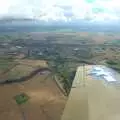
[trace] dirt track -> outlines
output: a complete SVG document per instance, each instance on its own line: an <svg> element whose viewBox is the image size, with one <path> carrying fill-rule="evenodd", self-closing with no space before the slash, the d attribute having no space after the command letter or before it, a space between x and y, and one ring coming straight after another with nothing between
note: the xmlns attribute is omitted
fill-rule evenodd
<svg viewBox="0 0 120 120"><path fill-rule="evenodd" d="M38 74L29 81L23 82L23 83L0 86L0 120L60 120L62 114L66 101L66 99L62 94L56 85L56 83L52 80L51 76L47 77L47 75L43 75L41 76ZM13 97L22 92L23 92L27 94L30 98L28 102L20 106L18 106L13 98Z"/></svg>

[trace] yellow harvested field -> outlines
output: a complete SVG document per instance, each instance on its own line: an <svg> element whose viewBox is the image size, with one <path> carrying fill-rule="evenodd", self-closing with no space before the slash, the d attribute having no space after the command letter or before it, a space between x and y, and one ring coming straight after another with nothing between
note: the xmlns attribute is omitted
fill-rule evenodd
<svg viewBox="0 0 120 120"><path fill-rule="evenodd" d="M48 67L47 62L48 61L40 60L32 60L26 59L20 60L19 59L15 60L15 61L21 64L34 67L39 67L37 66L42 67Z"/></svg>
<svg viewBox="0 0 120 120"><path fill-rule="evenodd" d="M13 79L20 78L20 77L29 75L31 72L35 70L36 69L30 66L20 65L18 65L16 66L4 74L0 75L0 78L3 80L9 79Z"/></svg>
<svg viewBox="0 0 120 120"><path fill-rule="evenodd" d="M92 66L84 66L86 67L80 66L82 67L79 67L75 78L73 84L65 109L63 113L62 120L120 120L120 86L116 86L113 84L104 84L106 83L103 79L99 80L96 79L91 76L92 75L86 74L89 69L90 71ZM119 78L118 81L119 83Z"/></svg>
<svg viewBox="0 0 120 120"><path fill-rule="evenodd" d="M28 66L22 65L18 65L5 74L2 76L1 74L2 78L7 79L12 79L19 78L20 77L29 75L31 72L35 70L35 68Z"/></svg>
<svg viewBox="0 0 120 120"><path fill-rule="evenodd" d="M48 67L47 62L43 60L44 61L40 60L32 60L25 59L21 60L16 60L14 61L18 64L16 66L10 69L6 72L5 73L0 75L1 82L2 81L12 79L20 78L21 77L30 75L31 73L39 68L47 68Z"/></svg>

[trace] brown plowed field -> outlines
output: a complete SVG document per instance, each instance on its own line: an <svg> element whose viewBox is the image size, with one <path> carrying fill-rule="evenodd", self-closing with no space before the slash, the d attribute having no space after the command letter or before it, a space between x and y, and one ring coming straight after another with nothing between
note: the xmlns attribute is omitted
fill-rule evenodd
<svg viewBox="0 0 120 120"><path fill-rule="evenodd" d="M62 114L66 101L66 99L62 94L58 88L56 84L53 80L51 76L52 75L40 75L38 74L31 79L25 82L21 83L12 84L8 85L1 85L0 88L0 120L60 120ZM27 102L21 105L17 105L16 101L12 98L15 96L23 92L27 94L30 98Z"/></svg>

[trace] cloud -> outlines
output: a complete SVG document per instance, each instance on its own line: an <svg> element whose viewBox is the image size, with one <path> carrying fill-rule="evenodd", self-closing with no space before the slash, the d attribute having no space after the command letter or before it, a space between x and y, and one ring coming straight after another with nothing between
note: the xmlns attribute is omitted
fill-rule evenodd
<svg viewBox="0 0 120 120"><path fill-rule="evenodd" d="M83 19L95 21L115 20L119 20L120 18L120 7L119 0L68 0L45 0L2 0L0 4L0 18L6 17L7 16L17 18L27 18L38 19L47 21L52 20L61 20L66 21L76 19Z"/></svg>

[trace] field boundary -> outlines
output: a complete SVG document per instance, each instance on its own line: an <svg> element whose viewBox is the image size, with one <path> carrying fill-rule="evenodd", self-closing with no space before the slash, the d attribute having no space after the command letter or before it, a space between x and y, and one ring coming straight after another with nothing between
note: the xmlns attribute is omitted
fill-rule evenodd
<svg viewBox="0 0 120 120"><path fill-rule="evenodd" d="M54 75L53 78L56 84L60 90L64 95L64 96L68 96L67 95L64 89L58 79L56 75Z"/></svg>
<svg viewBox="0 0 120 120"><path fill-rule="evenodd" d="M20 77L20 78L15 79L11 79L3 80L0 82L0 85L5 84L10 84L23 82L28 80L35 76L36 74L42 71L47 70L51 72L52 71L48 68L39 68L35 70L30 73L29 75Z"/></svg>

